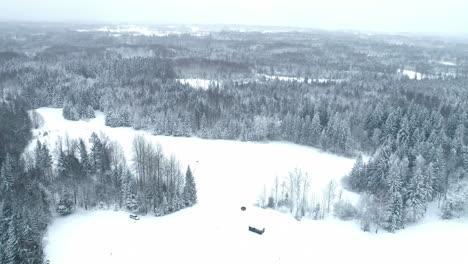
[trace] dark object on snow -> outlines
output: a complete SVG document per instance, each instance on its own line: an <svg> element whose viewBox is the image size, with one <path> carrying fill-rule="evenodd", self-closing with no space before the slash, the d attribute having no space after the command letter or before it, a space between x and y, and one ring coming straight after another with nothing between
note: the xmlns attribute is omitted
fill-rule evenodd
<svg viewBox="0 0 468 264"><path fill-rule="evenodd" d="M265 232L265 228L264 228L261 230L254 227L249 226L249 231L256 233L260 235L261 235Z"/></svg>
<svg viewBox="0 0 468 264"><path fill-rule="evenodd" d="M243 205L241 208L242 211L245 211L246 209L245 205L244 207Z"/></svg>
<svg viewBox="0 0 468 264"><path fill-rule="evenodd" d="M134 215L130 214L129 217L134 220L140 220L139 216L138 215Z"/></svg>

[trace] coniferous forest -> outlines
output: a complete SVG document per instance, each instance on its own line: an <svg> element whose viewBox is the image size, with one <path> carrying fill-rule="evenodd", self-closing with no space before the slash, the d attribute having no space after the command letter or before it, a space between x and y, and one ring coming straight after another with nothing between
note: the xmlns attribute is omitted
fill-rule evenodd
<svg viewBox="0 0 468 264"><path fill-rule="evenodd" d="M371 223L394 232L424 217L429 202L438 202L442 218L448 219L465 215L468 211L468 41L415 35L371 35L345 32L301 31L263 33L259 31L243 32L215 28L201 36L186 33L151 36L131 34L114 35L109 32L90 30L99 26L14 23L0 23L0 263L43 263L42 237L52 216L72 214L75 209L114 208L140 214L166 215L197 203L195 178L190 168L182 167L175 157L164 155L161 147L153 145L143 137L135 137L132 144L133 162L129 165L119 144L95 133L81 140L62 139L54 148L40 141L34 141L34 151L25 153L25 148L32 139L31 130L41 122L32 110L41 107L63 108L63 117L69 120L94 118L96 110L104 112L106 125L113 127L131 127L158 135L246 141L287 141L358 159L353 169L344 180L344 186L365 198L359 216L363 229L368 230ZM189 79L209 80L209 87L193 87L183 81ZM271 200L271 207L282 203L291 205L291 201Z"/></svg>

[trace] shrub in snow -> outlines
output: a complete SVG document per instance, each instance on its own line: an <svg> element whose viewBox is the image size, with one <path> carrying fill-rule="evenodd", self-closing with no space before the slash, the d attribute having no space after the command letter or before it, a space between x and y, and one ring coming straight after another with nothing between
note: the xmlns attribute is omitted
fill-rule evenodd
<svg viewBox="0 0 468 264"><path fill-rule="evenodd" d="M317 203L314 208L312 212L312 215L314 220L318 220L322 219L321 208L320 204L318 203Z"/></svg>
<svg viewBox="0 0 468 264"><path fill-rule="evenodd" d="M131 212L138 212L139 210L138 202L134 194L130 194L127 198L125 202L125 208Z"/></svg>
<svg viewBox="0 0 468 264"><path fill-rule="evenodd" d="M84 113L83 114L83 118L89 119L97 117L95 115L94 109L90 106L88 105Z"/></svg>
<svg viewBox="0 0 468 264"><path fill-rule="evenodd" d="M84 104L80 103L77 104L70 101L66 101L68 102L65 102L62 110L62 114L65 119L75 121L82 119L86 119L93 118L95 117L95 113L93 108L89 105Z"/></svg>
<svg viewBox="0 0 468 264"><path fill-rule="evenodd" d="M275 208L275 205L274 198L270 196L268 199L267 207L270 208Z"/></svg>
<svg viewBox="0 0 468 264"><path fill-rule="evenodd" d="M334 215L340 219L343 220L349 220L355 218L357 214L357 209L348 201L339 200L334 206Z"/></svg>
<svg viewBox="0 0 468 264"><path fill-rule="evenodd" d="M128 110L124 109L116 110L110 109L106 112L105 119L105 124L106 126L115 127L127 127L131 126L130 117Z"/></svg>
<svg viewBox="0 0 468 264"><path fill-rule="evenodd" d="M464 200L460 197L455 198L451 197L444 201L441 210L442 213L441 216L444 219L451 219L455 217L459 217L463 215L465 212L466 197Z"/></svg>
<svg viewBox="0 0 468 264"><path fill-rule="evenodd" d="M62 196L57 205L56 208L57 213L58 213L63 216L71 214L74 210L74 204L70 196L71 195L66 194Z"/></svg>
<svg viewBox="0 0 468 264"><path fill-rule="evenodd" d="M43 125L44 124L44 120L42 116L34 110L30 112L30 116L31 124L34 129L36 129Z"/></svg>
<svg viewBox="0 0 468 264"><path fill-rule="evenodd" d="M450 219L455 217L459 217L465 215L468 205L468 200L465 198L468 197L468 181L462 181L451 189L447 196L447 198L444 202L441 209L441 217L444 219Z"/></svg>

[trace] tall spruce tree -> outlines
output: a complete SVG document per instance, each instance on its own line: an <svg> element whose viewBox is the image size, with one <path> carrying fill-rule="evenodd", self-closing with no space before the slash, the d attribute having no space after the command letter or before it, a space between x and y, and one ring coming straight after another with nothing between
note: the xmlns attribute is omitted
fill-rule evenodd
<svg viewBox="0 0 468 264"><path fill-rule="evenodd" d="M185 177L185 183L182 195L184 201L186 206L191 206L197 203L197 193L195 181L193 175L191 171L190 166L188 166L187 169Z"/></svg>

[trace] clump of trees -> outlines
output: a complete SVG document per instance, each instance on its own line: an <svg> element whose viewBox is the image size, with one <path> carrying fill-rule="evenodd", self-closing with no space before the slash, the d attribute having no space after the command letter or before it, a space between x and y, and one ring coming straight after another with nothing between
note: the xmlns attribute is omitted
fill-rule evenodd
<svg viewBox="0 0 468 264"><path fill-rule="evenodd" d="M92 134L89 140L58 139L55 149L51 151L48 145L38 140L34 149L21 155L31 137L30 129L31 125L24 105L19 102L0 102L0 120L4 121L2 128L5 133L0 136L1 144L0 161L0 263L43 263L42 238L49 222L55 211L59 215L68 215L73 213L76 208L90 209L95 208L119 208L137 213L161 216L197 204L197 191L194 177L189 167L184 176L179 163L174 156L166 157L160 145L154 146L142 136L135 137L133 144L133 162L129 167L120 144L111 141L104 135Z"/></svg>
<svg viewBox="0 0 468 264"><path fill-rule="evenodd" d="M12 98L5 101L0 100L0 155L0 263L42 263L43 254L42 247L42 239L51 215L47 190L33 169L29 170L24 161L20 157L31 137L31 123L28 117L26 105L21 99Z"/></svg>
<svg viewBox="0 0 468 264"><path fill-rule="evenodd" d="M281 179L276 176L272 186L268 192L264 185L258 204L260 207L276 209L283 212L290 214L300 221L304 217L318 220L322 219L331 214L343 220L349 220L355 218L358 214L357 209L348 201L342 199L342 191L339 187L336 181L333 180L327 183L323 190L319 193L313 191L311 184L311 177L308 173L296 168L288 174L288 176Z"/></svg>
<svg viewBox="0 0 468 264"><path fill-rule="evenodd" d="M35 158L31 166L46 186L50 187L55 209L61 215L71 214L77 206L86 209L97 207L117 207L136 213L146 214L150 213L159 216L174 212L197 203L195 181L190 169L188 167L185 179L180 169L180 165L174 156L166 157L160 145L154 146L141 135L135 137L132 146L133 158L132 167L128 166L123 151L118 143L110 141L105 135L98 135L93 132L88 142L89 146L82 139L76 140L59 140L55 149L56 157L52 157L47 145L38 141L34 153ZM58 164L55 168L52 164Z"/></svg>
<svg viewBox="0 0 468 264"><path fill-rule="evenodd" d="M163 153L161 145L154 146L140 134L134 138L132 146L133 150L133 162L136 173L136 180L135 184L136 188L136 195L139 205L139 211L145 213L150 211L158 215L162 215L179 210L185 207L194 205L197 201L195 181L189 166L184 176L181 171L179 163L174 156L166 157ZM133 183L125 183L132 185Z"/></svg>

